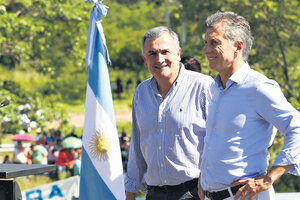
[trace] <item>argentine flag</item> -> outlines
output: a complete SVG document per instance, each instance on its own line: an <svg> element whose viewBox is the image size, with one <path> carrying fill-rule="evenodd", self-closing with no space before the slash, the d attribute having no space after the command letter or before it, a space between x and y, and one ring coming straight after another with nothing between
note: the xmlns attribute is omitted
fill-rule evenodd
<svg viewBox="0 0 300 200"><path fill-rule="evenodd" d="M94 6L90 18L89 32L86 62L88 68L89 66L88 82L86 91L85 116L83 135L82 162L80 176L80 188L79 199L82 200L125 200L125 194L122 164L120 146L114 113L112 97L109 76L106 61L110 62L108 52L106 59L104 47L107 49L103 29L101 23L101 16L105 18L107 11L107 7L100 2L93 0Z"/></svg>

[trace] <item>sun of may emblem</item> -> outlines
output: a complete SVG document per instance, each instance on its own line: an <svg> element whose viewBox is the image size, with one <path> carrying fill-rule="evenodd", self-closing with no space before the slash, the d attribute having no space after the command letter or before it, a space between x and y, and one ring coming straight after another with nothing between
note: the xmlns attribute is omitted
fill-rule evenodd
<svg viewBox="0 0 300 200"><path fill-rule="evenodd" d="M110 149L112 145L112 141L110 137L107 136L107 134L105 134L103 130L98 130L100 131L95 131L90 140L90 146L89 146L91 153L92 158L96 159L100 161L106 161L108 158L108 152Z"/></svg>

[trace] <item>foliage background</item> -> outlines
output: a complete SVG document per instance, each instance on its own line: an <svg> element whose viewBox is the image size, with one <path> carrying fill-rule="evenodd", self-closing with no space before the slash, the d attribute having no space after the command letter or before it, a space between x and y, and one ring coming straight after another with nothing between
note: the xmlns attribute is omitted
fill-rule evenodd
<svg viewBox="0 0 300 200"><path fill-rule="evenodd" d="M293 0L196 0L105 0L104 2L109 8L107 17L102 20L112 64L109 68L112 85L120 76L124 86L129 78L133 80L133 88L125 90L120 99L115 98L114 103L116 112L130 112L132 94L138 80L143 80L150 76L143 64L140 54L140 40L145 31L154 26L167 25L177 32L181 40L182 56L193 55L201 60L203 67L203 72L212 76L217 75L207 68L208 64L202 53L203 43L202 38L205 31L204 22L207 16L217 11L233 11L243 15L250 22L254 38L254 45L248 60L252 67L278 82L288 100L296 109L300 110L300 39L299 0ZM21 131L19 105L31 104L31 110L26 111L30 119L37 122L39 127L46 129L49 122L56 122L64 134L71 131L72 125L69 121L69 114L84 103L87 74L85 67L85 57L89 17L92 5L81 0L0 0L0 95L2 99L7 98L11 101L11 105L0 111L1 126L0 132L16 132ZM284 175L275 185L276 191L299 191L299 177ZM283 142L283 136L278 134L270 150L272 163L280 150ZM130 123L126 122L117 124L120 130L126 129L130 131ZM9 118L11 122L2 122L5 117ZM43 115L37 115L37 110L42 110ZM78 112L83 112L83 105Z"/></svg>

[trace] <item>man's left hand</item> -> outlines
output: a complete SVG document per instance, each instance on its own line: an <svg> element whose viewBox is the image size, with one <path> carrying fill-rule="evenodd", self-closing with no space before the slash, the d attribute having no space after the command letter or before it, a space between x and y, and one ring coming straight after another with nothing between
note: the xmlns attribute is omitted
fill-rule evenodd
<svg viewBox="0 0 300 200"><path fill-rule="evenodd" d="M240 199L241 200L245 200L248 196L248 200L252 200L255 195L257 195L257 194L267 190L271 187L273 182L270 179L267 175L263 175L265 176L255 177L257 178L251 178L239 180L233 183L231 186L232 187L239 185L243 185L244 183L244 186L239 189L235 196L234 200L237 200L239 197Z"/></svg>
<svg viewBox="0 0 300 200"><path fill-rule="evenodd" d="M275 180L276 180L289 169L292 165L290 164L291 165L279 166L273 166L269 172L260 176L254 178L242 179L235 182L230 186L233 187L237 185L245 184L244 186L239 189L235 196L234 200L236 200L240 197L240 200L245 200L248 196L248 200L252 200L255 195L262 192L267 190L271 187Z"/></svg>

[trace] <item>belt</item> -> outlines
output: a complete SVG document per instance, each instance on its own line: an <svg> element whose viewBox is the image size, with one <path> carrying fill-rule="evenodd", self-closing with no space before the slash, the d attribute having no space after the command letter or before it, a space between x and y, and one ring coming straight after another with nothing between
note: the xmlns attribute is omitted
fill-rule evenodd
<svg viewBox="0 0 300 200"><path fill-rule="evenodd" d="M214 192L204 191L204 193L209 199L214 200L222 200L227 198L231 196L229 191L230 189L233 196L237 193L237 192L239 189L240 188L244 186L245 185L237 185L237 186L226 189L220 191Z"/></svg>
<svg viewBox="0 0 300 200"><path fill-rule="evenodd" d="M152 186L148 185L148 189L151 190L162 190L170 192L179 191L187 191L193 188L197 187L198 181L198 179L193 179L189 181L187 181L178 185L173 185L157 186Z"/></svg>

